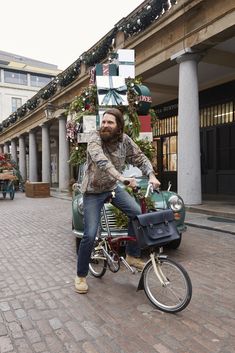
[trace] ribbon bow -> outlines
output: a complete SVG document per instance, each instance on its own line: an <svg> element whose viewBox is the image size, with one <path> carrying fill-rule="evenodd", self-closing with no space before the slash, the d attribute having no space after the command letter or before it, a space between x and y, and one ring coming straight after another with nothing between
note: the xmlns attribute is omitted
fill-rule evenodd
<svg viewBox="0 0 235 353"><path fill-rule="evenodd" d="M126 96L127 92L127 86L125 85L118 87L113 87L113 81L111 76L109 76L109 84L110 86L106 88L107 87L102 87L98 88L98 94L101 95L105 95L102 100L101 105L108 105L111 99L111 105L123 105L121 104L125 101L124 100L122 96Z"/></svg>

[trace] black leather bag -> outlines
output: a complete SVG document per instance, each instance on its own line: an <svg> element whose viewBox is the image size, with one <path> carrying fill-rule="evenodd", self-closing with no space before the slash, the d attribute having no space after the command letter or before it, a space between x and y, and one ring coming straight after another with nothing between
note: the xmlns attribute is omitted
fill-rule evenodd
<svg viewBox="0 0 235 353"><path fill-rule="evenodd" d="M153 246L159 247L167 244L172 241L180 238L176 225L174 218L174 214L171 209L167 209L149 213L141 214L135 217L132 221L137 241L141 249Z"/></svg>

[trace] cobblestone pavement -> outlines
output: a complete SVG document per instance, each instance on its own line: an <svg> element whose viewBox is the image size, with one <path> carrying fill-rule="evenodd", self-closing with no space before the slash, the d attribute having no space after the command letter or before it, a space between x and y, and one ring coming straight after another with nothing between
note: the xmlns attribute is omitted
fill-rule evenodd
<svg viewBox="0 0 235 353"><path fill-rule="evenodd" d="M155 309L149 302L143 291L136 292L139 274L133 275L124 269L115 274L107 272L102 279L88 278L90 289L88 295L80 295L75 292L73 286L76 266L75 243L71 230L71 201L54 198L40 199L26 198L24 194L17 193L14 200L0 198L0 352L27 353L41 352L46 353L183 353L235 353L235 282L234 278L235 262L235 239L234 235L193 228L189 227L183 238L182 244L179 249L169 252L170 257L180 261L189 272L193 285L193 297L189 306L183 311L177 314L166 314Z"/></svg>

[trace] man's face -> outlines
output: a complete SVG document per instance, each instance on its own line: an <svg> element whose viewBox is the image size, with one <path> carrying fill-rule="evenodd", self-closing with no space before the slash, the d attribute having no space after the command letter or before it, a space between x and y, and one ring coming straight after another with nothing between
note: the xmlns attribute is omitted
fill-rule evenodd
<svg viewBox="0 0 235 353"><path fill-rule="evenodd" d="M119 133L116 121L116 117L108 113L104 115L101 123L100 134L101 139L105 142L109 142L116 139L116 138L119 134Z"/></svg>

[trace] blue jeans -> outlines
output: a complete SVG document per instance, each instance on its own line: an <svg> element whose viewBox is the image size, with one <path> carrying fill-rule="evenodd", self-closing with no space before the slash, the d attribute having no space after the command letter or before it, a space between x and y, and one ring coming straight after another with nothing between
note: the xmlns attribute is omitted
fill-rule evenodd
<svg viewBox="0 0 235 353"><path fill-rule="evenodd" d="M77 263L77 275L80 277L86 277L88 273L89 265L90 258L93 246L100 222L101 210L107 198L111 196L111 191L97 194L83 194L84 218L84 234L79 247ZM130 196L129 193L122 188L118 186L115 190L115 196L112 200L113 205L118 208L126 214L130 219L135 217L137 215L141 214L141 209L140 207L133 197ZM139 257L140 255L140 250L136 242L128 242L126 249L126 253L132 256ZM128 235L134 236L133 226L129 220L128 231Z"/></svg>

